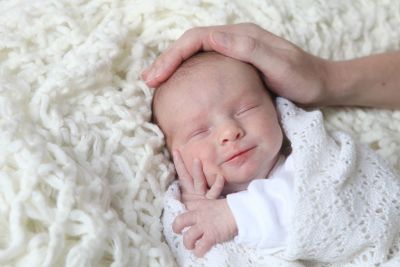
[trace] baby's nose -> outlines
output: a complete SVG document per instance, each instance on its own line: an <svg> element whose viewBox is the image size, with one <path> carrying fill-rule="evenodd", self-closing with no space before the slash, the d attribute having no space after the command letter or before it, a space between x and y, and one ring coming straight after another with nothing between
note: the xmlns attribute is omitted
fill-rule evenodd
<svg viewBox="0 0 400 267"><path fill-rule="evenodd" d="M221 145L225 144L229 142L235 141L240 139L244 136L244 132L242 128L238 125L234 123L228 123L230 124L225 124L225 125L221 127L219 138L220 142Z"/></svg>

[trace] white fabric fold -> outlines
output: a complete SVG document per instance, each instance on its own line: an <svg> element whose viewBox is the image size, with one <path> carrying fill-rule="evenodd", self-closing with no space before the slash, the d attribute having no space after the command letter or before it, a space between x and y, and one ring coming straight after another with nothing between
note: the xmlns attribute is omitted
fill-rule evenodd
<svg viewBox="0 0 400 267"><path fill-rule="evenodd" d="M235 242L258 248L267 248L277 252L286 245L287 227L289 227L290 220L293 212L294 205L293 195L294 191L293 184L294 175L290 155L286 160L282 157L279 161L274 169L266 179L258 179L251 182L246 190L239 192L227 195L227 201L236 221L238 229L238 234L235 238Z"/></svg>

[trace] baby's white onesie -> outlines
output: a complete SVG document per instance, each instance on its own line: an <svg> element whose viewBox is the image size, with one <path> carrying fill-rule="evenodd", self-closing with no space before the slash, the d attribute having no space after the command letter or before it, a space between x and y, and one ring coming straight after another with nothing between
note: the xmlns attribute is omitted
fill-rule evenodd
<svg viewBox="0 0 400 267"><path fill-rule="evenodd" d="M293 212L294 204L293 202L294 184L293 164L290 156L285 159L282 155L266 179L258 179L251 181L246 190L227 195L227 201L236 221L238 229L238 234L235 238L236 242L253 247L266 249L277 250L283 249L286 243L287 229Z"/></svg>

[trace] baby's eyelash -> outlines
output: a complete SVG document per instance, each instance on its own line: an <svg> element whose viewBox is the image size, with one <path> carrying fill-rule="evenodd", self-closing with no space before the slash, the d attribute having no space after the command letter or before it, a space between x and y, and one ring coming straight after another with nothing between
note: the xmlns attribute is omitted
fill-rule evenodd
<svg viewBox="0 0 400 267"><path fill-rule="evenodd" d="M253 105L251 106L247 106L239 110L236 114L236 115L240 115L250 110L252 110L252 109L257 107L259 105Z"/></svg>
<svg viewBox="0 0 400 267"><path fill-rule="evenodd" d="M191 138L203 133L207 132L208 130L208 128L202 128L204 129L200 129L193 132L189 135L189 138Z"/></svg>

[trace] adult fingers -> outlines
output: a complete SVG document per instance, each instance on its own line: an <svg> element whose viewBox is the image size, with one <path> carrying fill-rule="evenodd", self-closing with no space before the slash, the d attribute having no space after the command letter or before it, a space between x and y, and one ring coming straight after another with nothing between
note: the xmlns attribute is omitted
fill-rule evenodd
<svg viewBox="0 0 400 267"><path fill-rule="evenodd" d="M162 82L168 78L183 61L192 55L200 51L208 51L212 50L209 44L208 36L208 32L205 28L201 27L202 28L194 28L187 31L176 41L162 54L158 57L154 63L149 68L142 72L142 77L146 82L148 86L152 87L156 87Z"/></svg>
<svg viewBox="0 0 400 267"><path fill-rule="evenodd" d="M206 193L207 189L207 184L205 176L203 170L201 161L197 158L195 158L193 162L193 169L192 174L193 172L193 177L194 190L196 194L203 195L203 197Z"/></svg>
<svg viewBox="0 0 400 267"><path fill-rule="evenodd" d="M194 225L196 222L196 218L194 212L189 211L179 215L176 217L172 225L172 228L175 233L180 234L184 228Z"/></svg>
<svg viewBox="0 0 400 267"><path fill-rule="evenodd" d="M173 159L175 167L179 180L182 192L182 194L187 193L192 193L194 192L194 188L193 181L192 177L187 170L179 151L174 149L173 154Z"/></svg>
<svg viewBox="0 0 400 267"><path fill-rule="evenodd" d="M182 62L194 54L200 51L211 51L215 49L216 42L212 43L210 36L212 32L216 31L239 34L249 35L255 38L260 35L260 31L263 31L259 26L251 23L241 23L243 24L226 25L203 27L198 27L188 30L164 52L162 53L150 67L142 72L142 79L145 80L148 85L152 87L157 87L162 82L168 78ZM264 31L265 34L269 32Z"/></svg>
<svg viewBox="0 0 400 267"><path fill-rule="evenodd" d="M219 174L218 174L214 183L206 194L205 197L208 199L216 199L220 196L224 186L225 180L223 176Z"/></svg>
<svg viewBox="0 0 400 267"><path fill-rule="evenodd" d="M203 234L203 230L199 227L195 225L191 227L183 234L183 241L184 245L187 249L191 250L195 248L195 244L198 239L200 239Z"/></svg>
<svg viewBox="0 0 400 267"><path fill-rule="evenodd" d="M240 35L231 33L221 32L211 32L210 38L214 48L217 52L236 59L249 63L253 65L259 69L265 74L269 67L274 64L274 58L276 58L276 55L271 44L266 45L260 38L247 35Z"/></svg>

